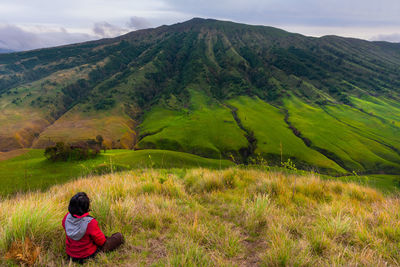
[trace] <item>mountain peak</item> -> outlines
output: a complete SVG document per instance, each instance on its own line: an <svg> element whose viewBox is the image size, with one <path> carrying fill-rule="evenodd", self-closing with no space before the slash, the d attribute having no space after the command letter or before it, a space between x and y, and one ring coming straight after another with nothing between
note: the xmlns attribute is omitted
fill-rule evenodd
<svg viewBox="0 0 400 267"><path fill-rule="evenodd" d="M342 173L353 170L364 172L382 169L389 172L400 171L398 132L398 102L400 98L400 50L399 46L335 37L311 38L270 27L248 25L211 19L195 18L186 22L133 32L123 36L68 46L0 55L0 131L0 151L24 147L42 148L58 141L73 142L91 139L102 134L106 146L113 148L162 149L183 151L213 158L233 158L238 162L247 162L258 153L270 162L280 163L280 142L283 149L299 167L316 166L324 170ZM341 140L354 140L347 144ZM383 134L375 129L385 129Z"/></svg>

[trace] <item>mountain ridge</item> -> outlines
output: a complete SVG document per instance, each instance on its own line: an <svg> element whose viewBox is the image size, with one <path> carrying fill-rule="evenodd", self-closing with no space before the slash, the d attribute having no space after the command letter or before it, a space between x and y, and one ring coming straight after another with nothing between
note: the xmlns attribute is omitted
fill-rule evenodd
<svg viewBox="0 0 400 267"><path fill-rule="evenodd" d="M253 26L225 21L195 18L186 22L133 32L117 37L64 46L17 53L0 55L0 136L0 152L30 146L41 148L57 141L73 142L103 135L107 146L111 148L145 149L150 148L176 150L216 158L230 158L235 161L247 163L260 156L275 165L290 158L301 168L317 167L321 170L343 173L352 171L400 173L400 104L400 46L396 44L333 36L309 37L266 26ZM364 158L349 145L341 142L344 137L368 157ZM238 124L227 104L237 109L242 125ZM250 149L249 135L257 137L257 147ZM285 139L270 133L271 129L278 129ZM335 126L329 132L324 129L324 123ZM260 112L272 116L262 118ZM383 129L380 133L375 127Z"/></svg>

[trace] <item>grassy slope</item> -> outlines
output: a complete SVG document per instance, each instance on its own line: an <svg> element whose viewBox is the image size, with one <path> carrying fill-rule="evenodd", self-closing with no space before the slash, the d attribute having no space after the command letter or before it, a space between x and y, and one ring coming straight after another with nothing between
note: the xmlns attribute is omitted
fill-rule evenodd
<svg viewBox="0 0 400 267"><path fill-rule="evenodd" d="M46 192L21 195L0 202L0 254L16 258L19 254L28 259L30 255L20 249L20 241L28 236L32 241L31 248L40 247L40 254L36 263L41 266L67 265L64 255L64 233L60 225L61 219L66 212L69 198L78 191L86 191L92 199L92 215L96 217L106 235L120 230L126 238L126 244L116 252L98 255L96 259L88 262L86 266L125 266L129 265L176 266L253 266L257 265L274 266L373 266L400 265L400 257L398 251L399 236L400 203L398 198L389 196L385 197L373 190L352 184L330 181L323 181L314 176L297 176L251 170L230 169L222 171L210 171L203 168L188 171L152 170L117 174L78 180L67 184L54 187ZM0 263L6 266L6 261L1 257Z"/></svg>
<svg viewBox="0 0 400 267"><path fill-rule="evenodd" d="M18 150L14 150L6 152L0 152L0 161L7 160L7 159L11 159L20 155L22 155L28 152L30 150L28 149L16 149Z"/></svg>
<svg viewBox="0 0 400 267"><path fill-rule="evenodd" d="M76 106L65 114L53 124L42 132L37 140L34 142L33 147L38 148L43 148L49 145L49 139L53 142L63 141L66 142L73 142L90 139L94 139L98 135L102 135L105 141L106 146L110 148L121 148L130 149L134 146L136 135L133 129L135 122L124 113L122 105L119 105L111 110L103 111L99 110L85 111L83 106Z"/></svg>
<svg viewBox="0 0 400 267"><path fill-rule="evenodd" d="M295 158L296 160L303 161L311 165L325 169L329 169L341 173L347 172L335 163L318 152L307 147L301 139L295 136L284 121L284 114L276 108L267 103L257 98L242 97L234 99L227 102L238 109L237 113L244 127L249 130L254 132L254 135L257 140L257 147L254 153L267 154L272 154L277 157L281 152L280 144L282 144L282 152L284 156L283 162L288 158Z"/></svg>
<svg viewBox="0 0 400 267"><path fill-rule="evenodd" d="M50 162L44 158L42 149L33 149L22 155L9 159L0 162L0 196L22 191L30 190L45 189L52 185L64 182L77 177L88 175L112 164L117 168L124 168L124 169L145 167L170 168L200 167L217 168L225 168L234 164L226 160L214 160L180 152L153 150L140 151L122 150L109 150L94 159L80 162Z"/></svg>
<svg viewBox="0 0 400 267"><path fill-rule="evenodd" d="M44 130L32 147L45 147L49 140L73 141L91 138L99 134L106 138L106 144L115 148L131 148L135 142L133 122L127 115L136 119L142 108L151 108L141 128L142 136L149 133L137 146L141 148L158 148L178 150L215 158L245 155L248 144L243 132L235 125L229 110L217 103L239 95L256 95L278 107L289 92L307 103L352 103L357 107L389 121L390 125L366 114L346 107L323 107L330 114L344 123L335 122L315 144L335 154L348 170L399 172L399 156L394 150L399 150L399 111L399 46L386 43L376 43L337 37L310 38L267 27L252 26L212 20L195 19L184 23L132 33L116 39L110 39L58 48L52 48L0 56L0 120L0 151L12 148L31 147L32 139ZM328 168L343 171L334 163L314 150L306 147L286 129L284 122L276 132L287 137L282 151L297 159L297 166L302 168L311 163L320 169ZM277 157L281 137L267 131L262 125L253 128L260 140L257 152L273 153ZM306 122L298 127L308 126L308 121L317 126L332 117L314 118L319 111L304 118L299 115L295 124ZM178 107L168 108L165 104L173 98L178 99ZM207 92L207 98L193 91L193 84ZM261 122L261 115L253 112L251 125ZM342 137L358 139L346 144L337 138L340 133ZM113 110L106 110L111 100L120 105ZM271 111L272 118L282 118L264 105L263 109ZM344 124L351 125L343 131L336 129ZM78 79L88 80L89 85L84 86ZM53 126L47 127L68 110ZM192 92L192 102L184 97ZM102 112L91 112L97 106ZM319 132L314 134L317 139L321 136ZM365 95L376 95L380 99Z"/></svg>
<svg viewBox="0 0 400 267"><path fill-rule="evenodd" d="M400 128L389 122L380 118L375 117L348 106L341 105L341 106L335 105L337 106L324 106L325 111L342 122L353 128L359 135L375 140L400 151ZM392 160L400 159L397 157Z"/></svg>
<svg viewBox="0 0 400 267"><path fill-rule="evenodd" d="M173 110L160 106L153 108L150 112L145 115L144 120L139 129L141 135L149 135L143 138L137 145L138 148L152 148L178 150L213 158L219 158L223 154L233 153L237 155L239 150L247 147L247 141L244 136L245 132L238 127L229 109L218 104L214 103L203 94L195 90L191 90L191 105L188 110Z"/></svg>
<svg viewBox="0 0 400 267"><path fill-rule="evenodd" d="M20 108L15 107L11 107L0 111L0 137L0 150L5 151L26 147L30 147L34 138L35 134L39 133L46 127L51 123L41 111L33 108L28 107Z"/></svg>
<svg viewBox="0 0 400 267"><path fill-rule="evenodd" d="M369 175L365 176L361 175L337 177L333 178L328 176L327 179L332 179L341 181L346 182L352 182L371 187L375 188L384 193L398 192L400 188L400 175L388 175L378 174Z"/></svg>
<svg viewBox="0 0 400 267"><path fill-rule="evenodd" d="M87 77L88 71L92 68L86 65L79 68L67 69L56 72L44 78L31 83L25 84L9 91L0 96L0 150L7 150L27 147L31 147L32 143L36 135L40 133L53 122L55 114L62 108L61 98L60 96L62 87L72 83L81 78Z"/></svg>
<svg viewBox="0 0 400 267"><path fill-rule="evenodd" d="M389 148L371 139L364 137L351 127L337 120L322 109L318 107L311 106L293 97L284 101L289 113L289 121L301 132L303 136L311 140L313 145L327 150L338 156L344 163L347 168L351 170L360 171L398 170L400 166L398 163L400 159L398 154ZM351 116L351 113L346 115L347 117Z"/></svg>
<svg viewBox="0 0 400 267"><path fill-rule="evenodd" d="M74 45L4 55L0 55L0 114L0 151L12 148L30 147L33 139L56 119L69 109L73 108L47 129L34 144L34 147L44 147L50 138L72 141L91 138L99 134L103 135L110 146L128 148L132 147L135 136L131 120L126 115L136 119L143 109L152 108L141 129L143 134L161 131L151 136L146 136L138 146L174 149L216 158L222 156L228 159L230 152L238 156L240 148L246 155L247 142L242 131L234 124L228 109L215 103L240 95L256 95L262 99L279 106L288 93L296 95L307 103L346 103L350 102L399 126L399 73L400 57L398 45L331 36L319 38L311 38L268 27L254 26L211 20L194 19L188 22L130 33L121 37ZM389 146L398 147L398 130L373 118L369 124L367 115L344 108L341 110L330 110L330 114L359 129L344 130L345 138L362 138L350 144L342 144L333 152L347 164L348 169L361 170L365 169L386 170L397 168L398 156ZM300 141L290 141L282 150L309 163L315 159L317 166L340 169L318 153L303 146ZM185 101L193 84L200 84L209 97L204 101ZM117 112L102 110L100 115L84 111L95 108L106 109L114 102L125 106ZM364 158L352 152L347 153L350 146L357 148L367 139L365 147L358 152L364 154L368 145L372 151L366 153L366 161L360 162ZM264 141L258 145L260 150L275 151L280 143L267 143L263 149ZM180 102L177 108L170 110L161 103L167 103L172 96ZM327 150L336 143L336 139L328 137L330 144L320 144ZM385 144L386 148L369 141L371 138ZM81 78L87 80L88 84L78 82ZM380 96L378 100L365 95ZM314 123L319 124L325 121L316 119ZM308 117L297 121L306 121L313 118ZM358 101L354 96L362 97ZM281 130L287 126L283 123Z"/></svg>
<svg viewBox="0 0 400 267"><path fill-rule="evenodd" d="M400 127L400 107L398 102L392 100L384 99L380 99L370 96L365 96L365 95L360 98L352 97L351 98L352 103L357 107L367 112L387 120L389 122L398 127Z"/></svg>

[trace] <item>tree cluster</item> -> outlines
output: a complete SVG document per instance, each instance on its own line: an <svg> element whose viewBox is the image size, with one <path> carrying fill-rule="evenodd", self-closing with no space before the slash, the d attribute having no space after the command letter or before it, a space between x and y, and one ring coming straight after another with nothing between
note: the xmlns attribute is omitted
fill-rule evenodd
<svg viewBox="0 0 400 267"><path fill-rule="evenodd" d="M86 141L82 141L71 144L66 144L63 142L57 142L54 146L50 146L45 149L44 156L49 160L54 162L59 161L84 160L96 157L100 152L103 147L102 145L103 139L101 135L97 135L96 140L90 139Z"/></svg>

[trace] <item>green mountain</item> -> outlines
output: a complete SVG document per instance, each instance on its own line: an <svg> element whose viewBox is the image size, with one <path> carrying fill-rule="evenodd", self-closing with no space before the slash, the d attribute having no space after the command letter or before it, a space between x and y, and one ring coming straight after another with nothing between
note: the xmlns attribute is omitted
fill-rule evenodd
<svg viewBox="0 0 400 267"><path fill-rule="evenodd" d="M99 134L104 137L106 145L111 148L163 149L187 152L211 158L227 158L239 163L245 163L265 160L270 164L277 164L290 158L299 168L311 168L330 173L400 173L400 44L367 41L333 36L313 38L287 32L275 28L196 18L183 23L132 32L120 37L40 50L0 55L0 152L25 147L42 148L57 141L71 142L93 138Z"/></svg>

